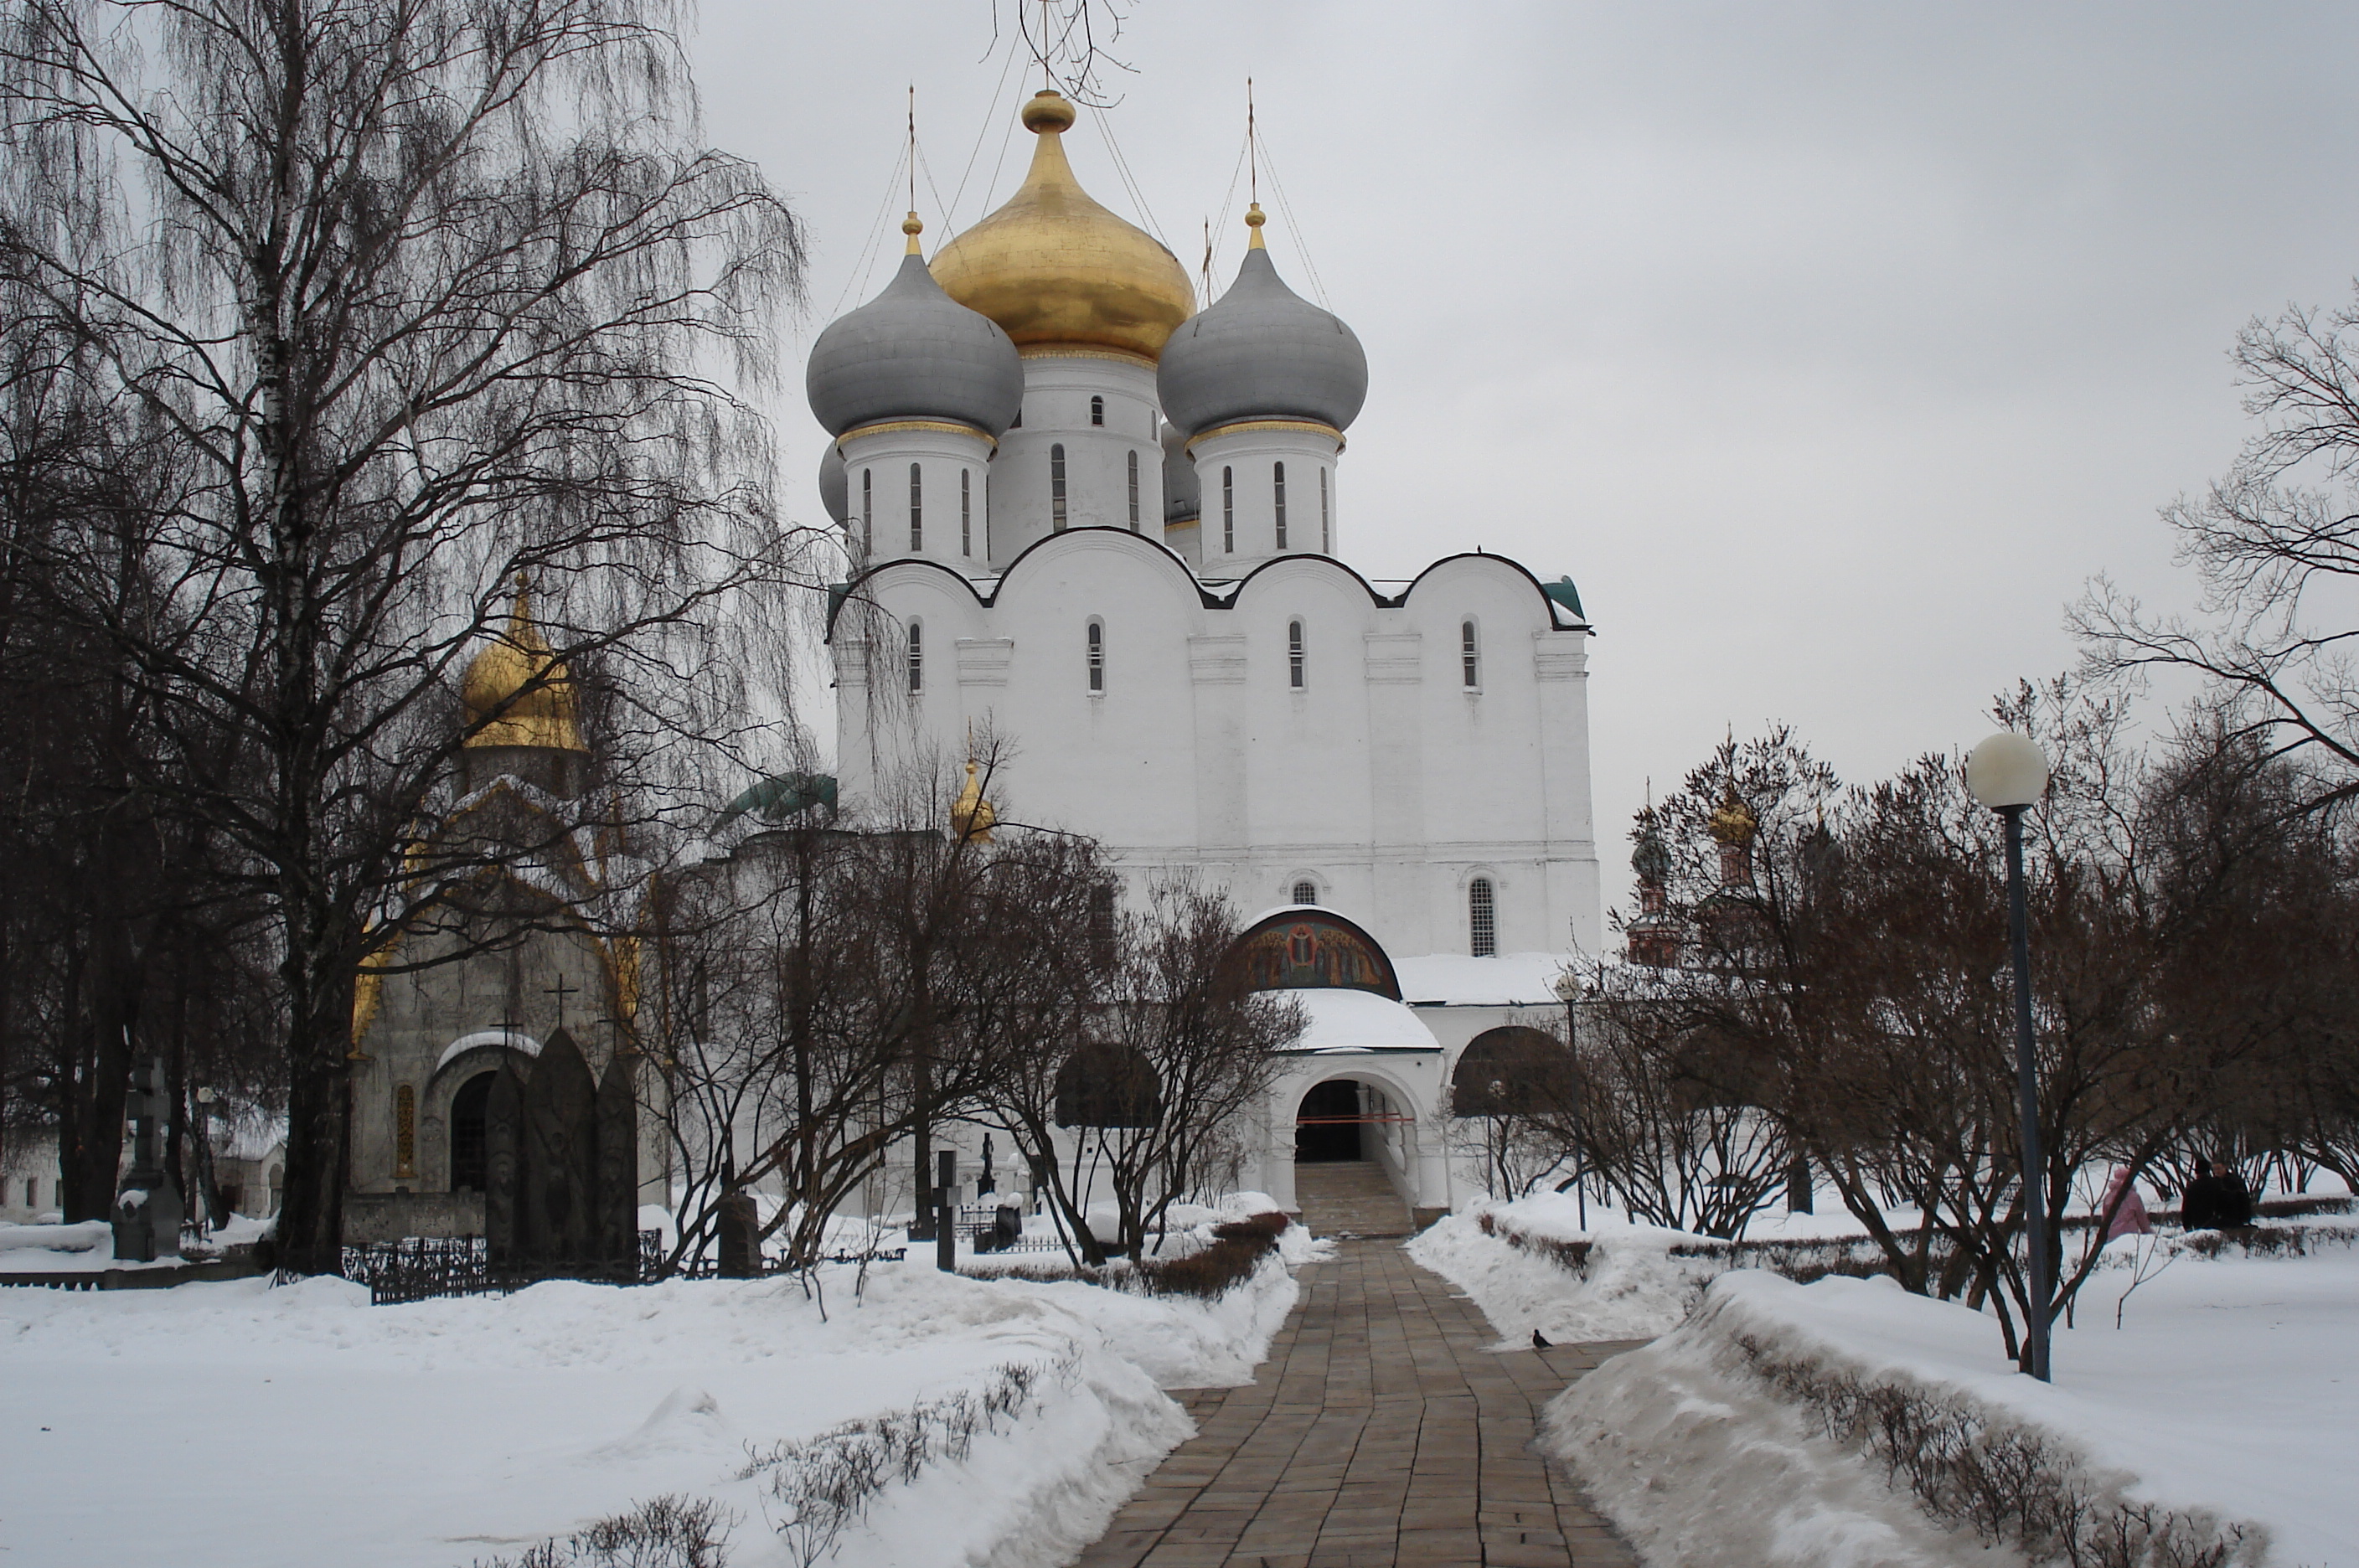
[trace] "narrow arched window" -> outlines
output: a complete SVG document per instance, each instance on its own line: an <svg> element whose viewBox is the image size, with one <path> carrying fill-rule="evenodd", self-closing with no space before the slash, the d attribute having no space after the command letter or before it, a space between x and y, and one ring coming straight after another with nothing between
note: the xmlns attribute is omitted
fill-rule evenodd
<svg viewBox="0 0 2359 1568"><path fill-rule="evenodd" d="M1332 554L1332 521L1329 471L1322 466L1320 471L1320 502L1321 553Z"/></svg>
<svg viewBox="0 0 2359 1568"><path fill-rule="evenodd" d="M1223 529L1223 551L1234 554L1235 548L1234 530L1234 473L1232 468L1224 466L1222 471L1222 497Z"/></svg>
<svg viewBox="0 0 2359 1568"><path fill-rule="evenodd" d="M1289 621L1288 630L1288 650L1289 687L1299 690L1306 688L1306 662L1304 627L1299 620Z"/></svg>
<svg viewBox="0 0 2359 1568"><path fill-rule="evenodd" d="M1315 883L1307 879L1296 881L1293 886L1291 902L1299 906L1312 906L1318 903L1318 890Z"/></svg>
<svg viewBox="0 0 2359 1568"><path fill-rule="evenodd" d="M907 628L907 663L908 690L913 693L921 691L923 687L923 648L921 624L913 621Z"/></svg>
<svg viewBox="0 0 2359 1568"><path fill-rule="evenodd" d="M1101 427L1104 425L1104 399L1103 396L1093 396L1091 402L1091 424L1094 427Z"/></svg>
<svg viewBox="0 0 2359 1568"><path fill-rule="evenodd" d="M861 553L865 556L873 547L873 470L864 467L861 484Z"/></svg>
<svg viewBox="0 0 2359 1568"><path fill-rule="evenodd" d="M961 475L960 519L961 523L961 547L962 556L972 556L972 474L970 470L962 469Z"/></svg>
<svg viewBox="0 0 2359 1568"><path fill-rule="evenodd" d="M1068 525L1067 472L1065 448L1061 443L1052 444L1050 451L1050 469L1052 531L1063 531Z"/></svg>
<svg viewBox="0 0 2359 1568"><path fill-rule="evenodd" d="M1479 690L1481 683L1480 655L1476 623L1471 619L1462 622L1462 681L1464 688L1471 691Z"/></svg>
<svg viewBox="0 0 2359 1568"><path fill-rule="evenodd" d="M1138 452L1134 449L1127 453L1128 522L1133 532L1140 531L1141 524L1140 494L1140 464Z"/></svg>
<svg viewBox="0 0 2359 1568"><path fill-rule="evenodd" d="M1103 627L1102 623L1093 619L1087 626L1085 634L1087 688L1092 694L1102 694L1104 690L1105 669L1104 664Z"/></svg>
<svg viewBox="0 0 2359 1568"><path fill-rule="evenodd" d="M1277 462L1273 469L1273 495L1275 516L1276 549L1285 550L1288 547L1286 482L1285 469L1282 462Z"/></svg>
<svg viewBox="0 0 2359 1568"><path fill-rule="evenodd" d="M920 463L912 462L909 468L909 549L914 553L923 550L922 498L922 469Z"/></svg>
<svg viewBox="0 0 2359 1568"><path fill-rule="evenodd" d="M1496 928L1495 893L1492 882L1486 877L1477 877L1470 884L1468 891L1470 951L1473 956L1493 956L1496 951Z"/></svg>

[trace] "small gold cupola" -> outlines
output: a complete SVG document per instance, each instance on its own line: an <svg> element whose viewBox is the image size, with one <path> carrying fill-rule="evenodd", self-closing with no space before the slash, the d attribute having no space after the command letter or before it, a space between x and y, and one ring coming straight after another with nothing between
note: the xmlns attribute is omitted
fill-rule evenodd
<svg viewBox="0 0 2359 1568"><path fill-rule="evenodd" d="M1007 202L940 247L930 265L933 277L952 299L992 319L1026 352L1107 351L1153 363L1176 328L1195 312L1195 297L1185 268L1163 245L1091 198L1076 180L1060 139L1077 116L1071 101L1045 88L1024 105L1021 122L1038 136L1026 181Z"/></svg>
<svg viewBox="0 0 2359 1568"><path fill-rule="evenodd" d="M965 764L965 783L951 807L951 823L959 842L989 843L995 822L995 810L984 795L978 776L978 763L971 757Z"/></svg>
<svg viewBox="0 0 2359 1568"><path fill-rule="evenodd" d="M473 731L463 743L468 748L519 746L578 752L588 750L581 738L574 685L565 664L557 659L533 620L527 587L520 578L506 627L469 663L461 686L466 723ZM526 691L537 679L542 684Z"/></svg>

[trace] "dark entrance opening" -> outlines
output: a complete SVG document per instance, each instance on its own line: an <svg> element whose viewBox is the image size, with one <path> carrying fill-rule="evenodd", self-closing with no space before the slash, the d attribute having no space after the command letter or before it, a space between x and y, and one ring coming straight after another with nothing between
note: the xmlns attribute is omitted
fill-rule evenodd
<svg viewBox="0 0 2359 1568"><path fill-rule="evenodd" d="M1305 1094L1298 1112L1296 1162L1362 1161L1365 1157L1363 1139L1361 1085L1354 1080L1338 1080L1317 1084Z"/></svg>
<svg viewBox="0 0 2359 1568"><path fill-rule="evenodd" d="M482 1192L487 1189L486 1108L495 1073L484 1072L464 1083L453 1096L451 1116L451 1190Z"/></svg>

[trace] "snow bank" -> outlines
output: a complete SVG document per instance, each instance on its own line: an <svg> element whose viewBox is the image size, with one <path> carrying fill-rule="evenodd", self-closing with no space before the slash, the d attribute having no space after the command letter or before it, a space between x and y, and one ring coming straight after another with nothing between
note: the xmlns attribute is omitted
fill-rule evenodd
<svg viewBox="0 0 2359 1568"><path fill-rule="evenodd" d="M112 1227L110 1222L101 1220L71 1224L0 1225L0 1253L52 1253L82 1258L97 1250L105 1259L112 1259ZM47 1262L27 1260L18 1267L43 1268L50 1266Z"/></svg>
<svg viewBox="0 0 2359 1568"><path fill-rule="evenodd" d="M1572 1200L1551 1196L1508 1204L1484 1205L1445 1216L1408 1244L1410 1257L1468 1291L1508 1345L1527 1345L1535 1330L1553 1343L1648 1338L1677 1326L1702 1297L1706 1283L1727 1267L1722 1258L1673 1257L1673 1247L1704 1239L1593 1214L1593 1230L1581 1233L1571 1220Z"/></svg>
<svg viewBox="0 0 2359 1568"><path fill-rule="evenodd" d="M1245 1380L1296 1295L1292 1277L1274 1264L1218 1302L1142 1299L1082 1286L961 1279L916 1261L872 1266L859 1301L851 1267L821 1269L817 1298L789 1279L682 1281L630 1289L552 1281L513 1295L371 1308L361 1287L325 1279L275 1290L247 1280L148 1292L0 1291L0 1475L9 1478L5 1537L19 1560L187 1566L307 1564L434 1568L510 1555L665 1492L713 1498L739 1519L730 1555L743 1568L792 1562L773 1529L785 1514L752 1456L880 1416L974 1395L1026 1367L1028 1395L968 1446L877 1494L832 1559L849 1568L1057 1563L1075 1554L1191 1424L1164 1389ZM145 1478L127 1491L116 1479L129 1467Z"/></svg>
<svg viewBox="0 0 2359 1568"><path fill-rule="evenodd" d="M2344 1371L2359 1324L2359 1269L2310 1262L2214 1265L2147 1283L2117 1332L2107 1320L2057 1335L2054 1387L2019 1377L2001 1359L1994 1321L1962 1307L1908 1294L1887 1281L1832 1279L1803 1287L1756 1270L1734 1271L1712 1284L1703 1308L1681 1329L1586 1377L1549 1407L1543 1441L1582 1475L1607 1514L1651 1556L1689 1564L1992 1562L1986 1542L2043 1541L2068 1530L2081 1537L2086 1561L2135 1563L2267 1563L2319 1568L2359 1561L2359 1513L2330 1469L2359 1411ZM2106 1534L2147 1544L2099 1557L2087 1545Z"/></svg>

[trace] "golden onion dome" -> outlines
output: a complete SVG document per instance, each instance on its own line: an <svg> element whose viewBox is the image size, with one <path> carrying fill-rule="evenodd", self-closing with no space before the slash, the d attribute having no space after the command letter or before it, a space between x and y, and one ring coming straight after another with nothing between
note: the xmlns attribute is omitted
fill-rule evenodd
<svg viewBox="0 0 2359 1568"><path fill-rule="evenodd" d="M955 301L996 321L1021 350L1068 348L1110 350L1154 362L1175 329L1195 312L1195 298L1184 267L1164 245L1092 199L1076 181L1060 140L1076 117L1071 102L1046 88L1025 103L1022 123L1038 136L1027 180L1008 201L943 246L930 264L934 278Z"/></svg>
<svg viewBox="0 0 2359 1568"><path fill-rule="evenodd" d="M532 617L527 589L519 583L506 626L468 666L461 685L467 725L480 725L462 743L468 747L527 746L586 752L580 735L574 689L567 667L556 659ZM524 689L538 679L544 683L528 691Z"/></svg>
<svg viewBox="0 0 2359 1568"><path fill-rule="evenodd" d="M1758 826L1757 815L1749 805L1739 797L1731 783L1725 789L1723 801L1707 821L1708 828L1716 841L1724 846L1744 847L1752 842Z"/></svg>

